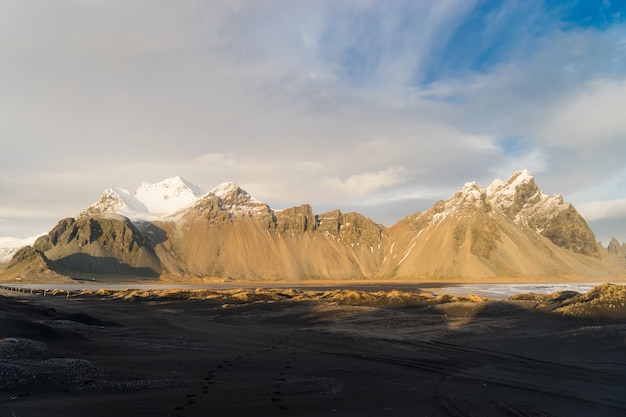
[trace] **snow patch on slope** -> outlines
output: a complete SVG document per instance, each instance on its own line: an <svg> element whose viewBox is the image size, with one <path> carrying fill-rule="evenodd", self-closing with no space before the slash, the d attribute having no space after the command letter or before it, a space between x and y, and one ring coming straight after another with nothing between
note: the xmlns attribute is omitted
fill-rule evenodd
<svg viewBox="0 0 626 417"><path fill-rule="evenodd" d="M36 239L42 235L38 235L31 237L22 239L18 238L8 237L0 237L0 264L5 263L11 260L17 251L24 247L33 245Z"/></svg>

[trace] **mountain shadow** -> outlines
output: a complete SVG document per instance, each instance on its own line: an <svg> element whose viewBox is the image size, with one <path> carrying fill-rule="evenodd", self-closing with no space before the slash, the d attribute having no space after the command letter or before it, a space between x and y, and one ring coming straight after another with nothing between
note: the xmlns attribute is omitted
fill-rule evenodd
<svg viewBox="0 0 626 417"><path fill-rule="evenodd" d="M157 279L160 275L160 272L148 267L135 267L122 263L119 259L112 257L98 257L83 253L75 253L53 261L52 260L51 265L61 268L71 276L79 275L82 273L104 275L123 275Z"/></svg>

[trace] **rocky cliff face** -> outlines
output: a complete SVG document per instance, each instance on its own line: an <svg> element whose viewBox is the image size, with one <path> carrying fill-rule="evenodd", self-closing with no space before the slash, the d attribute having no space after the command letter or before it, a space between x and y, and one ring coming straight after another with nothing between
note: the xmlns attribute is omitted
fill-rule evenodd
<svg viewBox="0 0 626 417"><path fill-rule="evenodd" d="M599 258L594 234L585 221L571 204L564 202L562 196L558 195L548 196L542 193L537 186L533 177L526 170L515 173L507 182L496 181L486 190L487 197L493 206L501 211L517 224L529 227L548 239L557 246L571 250L575 252Z"/></svg>
<svg viewBox="0 0 626 417"><path fill-rule="evenodd" d="M160 262L156 256L152 247L144 238L137 228L125 217L113 214L83 216L78 219L71 218L63 219L46 235L39 238L33 245L33 249L43 255L49 268L57 271L66 272L71 271L72 275L89 274L144 276L158 277L161 272Z"/></svg>
<svg viewBox="0 0 626 417"><path fill-rule="evenodd" d="M388 229L357 213L343 213L338 210L316 215L308 204L277 211L255 199L234 183L223 184L179 208L150 221L140 216L131 221L118 213L128 212L129 200L105 194L94 210L83 211L77 219L63 219L48 235L39 239L28 252L12 261L11 269L28 262L73 276L84 274L143 276L182 280L209 277L237 280L362 279L456 279L577 277L592 278L617 276L620 270L601 260L592 232L574 208L559 196L547 196L541 192L528 172L519 171L506 181L495 180L488 188L469 182L447 200L436 202L430 210L408 216ZM149 205L163 207L163 202L146 194L138 194ZM191 195L181 186L185 196Z"/></svg>
<svg viewBox="0 0 626 417"><path fill-rule="evenodd" d="M226 184L215 189L199 200L176 221L163 226L168 232L169 239L163 244L169 247L183 270L194 276L209 276L236 279L258 279L353 278L366 278L372 275L376 268L376 252L371 248L380 246L383 228L361 215L336 211L316 216L308 204L279 211L275 211L265 204L254 199L234 184Z"/></svg>

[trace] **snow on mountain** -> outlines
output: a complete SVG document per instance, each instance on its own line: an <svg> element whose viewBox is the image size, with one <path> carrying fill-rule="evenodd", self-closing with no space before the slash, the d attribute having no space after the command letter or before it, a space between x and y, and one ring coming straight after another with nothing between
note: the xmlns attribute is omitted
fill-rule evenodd
<svg viewBox="0 0 626 417"><path fill-rule="evenodd" d="M199 187L180 177L174 177L165 180L158 183L152 184L145 182L138 187L133 194L134 198L144 205L148 213L160 217L179 210L191 204L205 193Z"/></svg>
<svg viewBox="0 0 626 417"><path fill-rule="evenodd" d="M228 218L234 218L244 216L266 217L274 212L267 204L257 200L235 183L231 182L227 182L219 185L206 194L187 209L180 210L168 218L172 221L177 221L182 218L190 216L194 218L199 217L207 217L220 216L227 214Z"/></svg>
<svg viewBox="0 0 626 417"><path fill-rule="evenodd" d="M493 196L497 194L497 195L509 197L509 198L514 196L518 187L525 184L534 184L534 177L530 174L528 170L524 169L524 170L515 172L510 179L506 182L500 179L495 179L487 189L488 194Z"/></svg>
<svg viewBox="0 0 626 417"><path fill-rule="evenodd" d="M536 184L533 176L526 170L516 172L506 181L496 179L486 189L474 183L468 183L443 204L443 209L432 217L439 222L448 215L462 209L473 208L481 210L494 220L496 213L501 213L518 225L529 229L549 239L556 245L576 252L595 257L599 256L596 245L595 237L585 221L571 204L564 201L562 195L556 194L550 196L543 193Z"/></svg>
<svg viewBox="0 0 626 417"><path fill-rule="evenodd" d="M221 198L232 196L233 194L237 195L239 194L250 195L240 188L236 183L232 182L226 182L219 185L210 191L209 194L212 194Z"/></svg>
<svg viewBox="0 0 626 417"><path fill-rule="evenodd" d="M227 182L219 185L209 192L208 195L212 195L216 196L220 199L220 203L224 206L231 207L254 206L266 204L256 199L244 190L239 187L236 183L231 182Z"/></svg>
<svg viewBox="0 0 626 417"><path fill-rule="evenodd" d="M15 253L20 249L26 246L32 245L38 237L42 236L40 235L22 239L10 237L0 237L0 264L5 263L11 260Z"/></svg>
<svg viewBox="0 0 626 417"><path fill-rule="evenodd" d="M556 194L549 196L543 193L536 184L533 176L526 170L516 172L507 182L496 180L486 189L488 199L493 205L501 210L518 224L525 224L532 227L539 223L543 223L545 220L552 219L564 212L574 210L571 204L564 202L563 198L560 194ZM537 228L538 233L543 230Z"/></svg>
<svg viewBox="0 0 626 417"><path fill-rule="evenodd" d="M562 196L558 194L551 196L544 194L538 187L533 176L526 170L514 172L509 180L505 181L498 179L494 180L489 186L485 188L473 182L468 182L448 200L445 203L445 212L450 212L469 205L474 205L478 207L487 203L501 211L517 223L523 223L528 216L535 216L543 212L557 211L569 208L569 204L564 202Z"/></svg>
<svg viewBox="0 0 626 417"><path fill-rule="evenodd" d="M342 213L338 210L316 216L308 204L277 211L257 200L234 183L222 183L206 194L178 176L155 184L144 183L132 192L118 188L110 188L103 193L99 201L81 212L82 218L61 220L49 235L36 244L43 254L34 252L31 257L19 257L10 273L21 274L27 269L45 275L56 266L81 277L84 272L113 271L142 275L146 267L149 273L178 278L217 277L227 279L288 279L395 278L493 278L586 277L623 276L617 267L602 260L592 231L574 207L557 194L549 196L542 193L526 170L516 172L507 180L496 180L487 188L470 181L445 201L438 201L428 210L410 215L388 228L380 225L357 213ZM158 220L156 227L144 220ZM128 217L134 225L119 216Z"/></svg>
<svg viewBox="0 0 626 417"><path fill-rule="evenodd" d="M536 184L533 176L527 170L523 170L514 173L512 177L506 182L499 180L495 180L486 190L488 198L493 205L499 208L508 214L516 213L532 205L552 199L557 199L561 197L557 195L550 197L540 191Z"/></svg>
<svg viewBox="0 0 626 417"><path fill-rule="evenodd" d="M99 201L80 212L79 217L103 213L115 213L123 215L134 221L150 221L159 219L190 205L205 194L200 188L181 177L177 176L157 183L143 183L135 190L131 192L121 188L110 188L104 191Z"/></svg>

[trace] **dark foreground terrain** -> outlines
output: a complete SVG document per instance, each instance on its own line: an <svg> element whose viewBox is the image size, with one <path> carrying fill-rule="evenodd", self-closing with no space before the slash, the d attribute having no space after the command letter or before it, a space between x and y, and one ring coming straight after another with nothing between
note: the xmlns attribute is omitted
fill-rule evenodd
<svg viewBox="0 0 626 417"><path fill-rule="evenodd" d="M380 296L344 291L310 294L291 290L200 292L108 292L36 295L5 292L0 297L0 417L61 416L229 416L272 415L327 416L626 416L626 325L623 292L613 290L611 302L590 296L572 304L572 294L556 294L550 297L521 296L515 301L485 301L477 297L463 299L395 294ZM570 310L554 310L570 302Z"/></svg>

